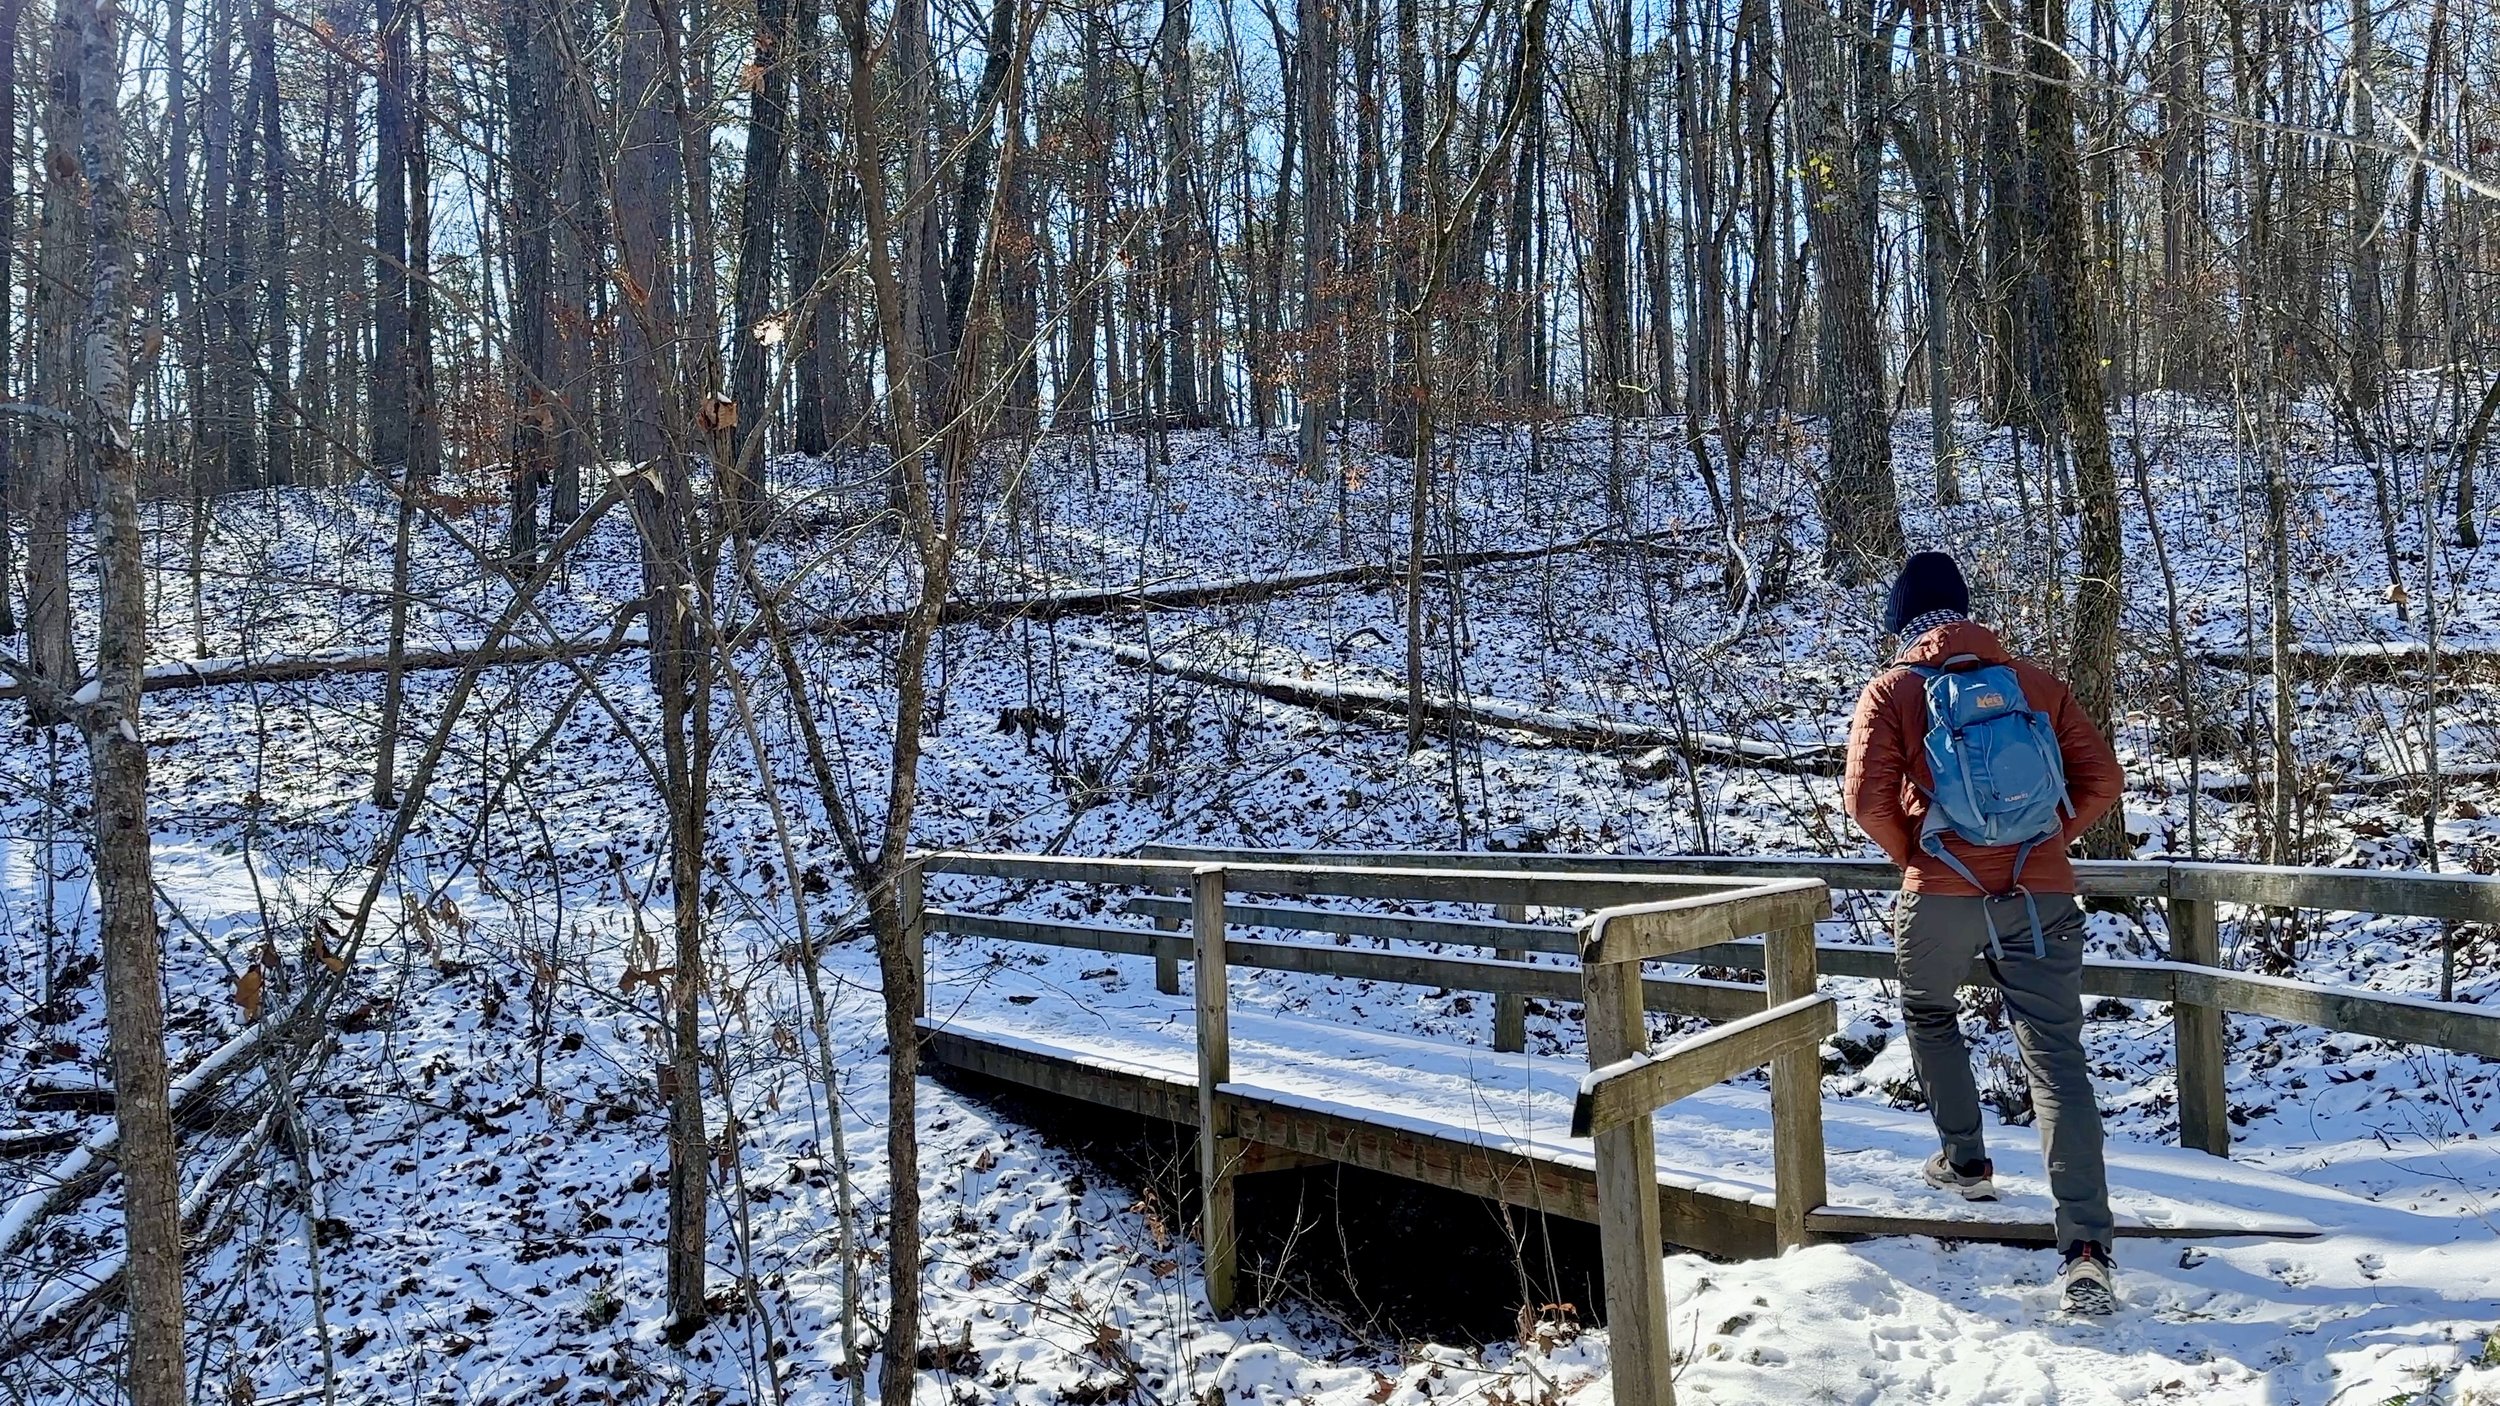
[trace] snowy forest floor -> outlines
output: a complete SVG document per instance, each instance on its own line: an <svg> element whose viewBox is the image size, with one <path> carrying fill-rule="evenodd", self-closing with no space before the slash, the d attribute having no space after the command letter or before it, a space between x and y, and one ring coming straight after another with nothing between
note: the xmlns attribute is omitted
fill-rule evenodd
<svg viewBox="0 0 2500 1406"><path fill-rule="evenodd" d="M262 1403L317 1398L455 1403L842 1400L831 1127L841 1127L864 1216L865 1315L882 1304L885 1110L875 962L767 655L738 655L762 745L737 733L728 689L714 770L710 1108L736 1145L714 1170L716 1323L681 1350L661 1333L661 983L637 981L666 922L661 809L636 740L657 715L638 652L488 673L467 708L300 1112L207 1207L194 1241L192 1358L206 1394ZM2381 1211L2316 1241L2127 1246L2118 1319L2085 1325L2053 1312L2049 1255L1898 1240L1740 1264L1668 1258L1685 1401L2500 1402L2500 1065L2237 1017L2229 1082L2240 1159ZM1831 777L1708 759L1687 767L1511 730L1448 731L1410 756L1399 717L1313 708L1124 663L1115 646L1209 674L1285 677L1318 692L1398 685L1406 637L1397 591L1337 585L1192 610L956 626L939 646L918 844L1116 854L1146 842L1858 854ZM1359 1234L1284 1204L1271 1308L1227 1323L1207 1317L1175 1177L1137 1137L1048 1137L1033 1103L925 1080L929 1314L924 1403L1603 1401L1605 1339L1539 1293L1537 1246L1405 1319L1319 1263ZM1710 502L1672 425L1625 428L1618 519L1605 508L1616 441L1603 421L1460 432L1429 536L1436 552L1659 533L1665 550L1570 552L1439 576L1428 591L1431 684L1495 707L1745 739L1800 753L1839 742L1856 688L1878 664L1877 589L1835 590L1818 573L1810 432L1776 439L1747 466L1748 541L1764 600L1740 620L1724 591ZM368 802L381 681L358 676L168 692L148 702L174 1068L186 1070L244 1027L236 976L256 959L298 976L359 886L388 816ZM2129 835L2144 853L2189 853L2187 776L2202 773L2197 853L2260 857L2269 678L2175 657L2165 556L2189 653L2264 650L2267 545L2257 473L2232 445L2228 408L2147 400L2119 423L2129 561L2121 749ZM1056 439L990 466L963 595L1283 573L1398 558L1406 539L1404 466L1350 447L1341 485L1297 478L1285 441L1218 432L1171 436L1167 463L1134 438ZM106 1078L77 743L11 722L0 760L0 1100L0 1179L22 1187L107 1119L74 1089ZM2500 685L2363 663L2301 679L2297 858L2335 864L2500 869ZM163 659L376 650L384 639L392 512L370 489L272 491L218 501L193 590L183 509L154 514L156 640ZM2429 599L2451 645L2500 645L2500 551L2425 542L2411 513L2395 532L2414 620L2391 603L2371 480L2321 429L2291 443L2295 626L2311 645L2415 640ZM2038 461L1972 423L1967 506L1933 504L1924 420L1907 416L1897 457L1911 542L1957 550L2010 644L2054 659L2074 530ZM784 521L759 562L812 615L892 606L910 558L844 464L777 462ZM2348 913L2274 922L2226 913L2229 961L2321 982L2435 993L2440 925ZM1484 1045L1491 1012L1467 994L1258 972L1235 978L1245 1009ZM1143 964L948 939L932 955L938 980L1133 1018L1153 999ZM892 641L855 633L800 643L822 728L859 797L883 795ZM475 641L510 589L471 552L502 530L485 486L420 535L415 638ZM2176 1139L2166 1008L2104 1001L2088 1037L2113 1139ZM115 1252L111 1182L84 1184L0 1270L4 1316ZM119 1329L107 1310L9 1349L0 1403L103 1400ZM603 635L641 579L623 515L595 530L527 630L549 640ZM1841 981L1846 1049L1827 1096L1917 1106L1885 984ZM794 903L825 932L840 1108L823 1107L794 963ZM2008 1162L2037 1161L2011 1035L1983 1006L1968 1021ZM246 1136L255 1070L185 1132L187 1178ZM1087 912L1085 895L949 880L933 898L1047 917ZM1480 1221L1450 1236L1499 1237L1482 1210L1427 1202L1398 1225L1416 1273L1438 1275L1430 1212ZM2493 934L2453 933L2458 999L2500 1000ZM2095 914L2100 953L2158 955L2158 914ZM1881 943L1886 903L1851 901L1823 937ZM412 677L406 736L432 728L452 676ZM1533 1014L1531 1049L1572 1053L1575 1011ZM2431 737L2451 780L2433 817L2417 779ZM801 872L785 865L767 790L791 819ZM2394 463L2399 495L2419 489L2421 461Z"/></svg>

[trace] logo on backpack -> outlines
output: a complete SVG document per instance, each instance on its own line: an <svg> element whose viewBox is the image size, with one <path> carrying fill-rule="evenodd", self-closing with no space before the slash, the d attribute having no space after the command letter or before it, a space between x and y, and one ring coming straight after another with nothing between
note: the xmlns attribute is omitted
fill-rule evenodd
<svg viewBox="0 0 2500 1406"><path fill-rule="evenodd" d="M1934 784L1920 836L1921 850L1940 859L1976 888L1987 889L1942 842L1947 831L1970 844L1987 847L2018 846L2009 893L2019 890L2021 870L2034 846L2060 837L2073 810L2068 797L2061 751L2049 715L2030 709L2012 667L2000 663L1954 672L1951 665L1976 662L1976 656L1960 655L1946 661L1948 668L1912 667L1924 682L1928 724L1923 748Z"/></svg>

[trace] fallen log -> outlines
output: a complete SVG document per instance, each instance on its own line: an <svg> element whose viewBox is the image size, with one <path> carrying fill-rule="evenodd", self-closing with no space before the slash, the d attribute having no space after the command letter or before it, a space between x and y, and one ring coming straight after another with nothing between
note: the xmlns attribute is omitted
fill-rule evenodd
<svg viewBox="0 0 2500 1406"><path fill-rule="evenodd" d="M49 1112L112 1113L117 1106L115 1091L111 1085L92 1078L72 1079L38 1074L30 1077L17 1093L17 1104L25 1110Z"/></svg>
<svg viewBox="0 0 2500 1406"><path fill-rule="evenodd" d="M1249 603L1328 585L1390 584L1403 579L1409 567L1402 561L1250 576L1182 579L1149 585L960 598L950 602L941 615L942 625L1047 622L1070 617ZM387 653L334 650L287 656L192 659L152 663L143 674L143 690L150 693L244 684L280 684L385 672L392 665ZM440 672L476 666L524 666L565 662L647 645L647 634L637 625L615 638L612 633L547 641L515 641L486 650L476 644L405 649L399 667L406 673ZM1584 552L1617 551L1679 556L1708 556L1715 548L1687 546L1664 536L1625 538L1597 535L1539 547L1493 549L1425 557L1426 573L1519 563ZM902 627L905 610L887 609L788 620L792 632L819 637L887 633ZM0 683L0 701L23 696L19 686Z"/></svg>
<svg viewBox="0 0 2500 1406"><path fill-rule="evenodd" d="M2303 794L2324 797L2347 795L2402 795L2427 791L2432 778L2420 770L2345 774L2304 773L2295 788ZM2236 802L2260 799L2273 794L2274 780L2270 774L2251 775L2237 770L2209 772L2200 778L2199 793L2211 800ZM2452 762L2441 767L2441 783L2500 780L2500 763L2476 762ZM2166 770L2148 779L2142 787L2157 796L2185 794L2190 789L2184 776Z"/></svg>
<svg viewBox="0 0 2500 1406"><path fill-rule="evenodd" d="M1633 765L1655 765L1655 754L1663 750L1702 763L1743 766L1798 774L1835 775L1843 768L1845 749L1826 743L1803 747L1776 741L1632 723L1574 710L1540 710L1501 700L1427 693L1425 711L1437 723L1525 733L1582 750L1647 754ZM1120 664L1208 686L1241 691L1341 718L1364 721L1389 713L1403 719L1409 702L1404 689L1392 685L1319 681L1270 672L1228 669L1156 655L1142 647L1089 638L1068 638L1063 643L1102 653Z"/></svg>
<svg viewBox="0 0 2500 1406"><path fill-rule="evenodd" d="M2423 642L2410 640L2297 643L2289 651L2295 674L2304 680L2334 675L2379 678L2402 674L2409 677L2422 669L2430 653ZM2442 643L2433 662L2443 676L2487 674L2500 669L2500 648ZM2256 675L2270 674L2274 666L2270 650L2252 652L2237 650L2204 650L2196 653L2197 662L2208 666Z"/></svg>
<svg viewBox="0 0 2500 1406"><path fill-rule="evenodd" d="M108 1125L87 1138L62 1159L0 1203L0 1257L16 1252L57 1198L109 1159L118 1139L118 1126ZM172 1113L177 1119L260 1046L271 1027L269 1022L253 1022L176 1081L170 1091Z"/></svg>
<svg viewBox="0 0 2500 1406"><path fill-rule="evenodd" d="M116 1249L39 1287L25 1300L0 1315L0 1350L13 1356L37 1338L86 1309L117 1285L127 1261L127 1250ZM198 1177L180 1201L179 1216L185 1232L196 1232L216 1191L269 1137L276 1116L272 1107L244 1137L229 1145Z"/></svg>

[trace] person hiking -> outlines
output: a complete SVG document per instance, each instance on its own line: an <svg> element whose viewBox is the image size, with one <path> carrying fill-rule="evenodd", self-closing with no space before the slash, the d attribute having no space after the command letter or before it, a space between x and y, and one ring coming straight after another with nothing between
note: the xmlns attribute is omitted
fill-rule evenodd
<svg viewBox="0 0 2500 1406"><path fill-rule="evenodd" d="M1996 1192L1957 995L1978 958L2002 991L2032 1092L2063 1258L2057 1282L2067 1311L2105 1315L2116 1308L2102 1125L2082 1040L2081 970L2085 921L2067 848L2119 799L2123 775L2109 743L2058 677L2010 654L1992 631L1970 619L1969 589L1953 557L1938 551L1909 556L1890 591L1882 624L1902 651L1862 692L1853 715L1843 788L1846 812L1903 873L1892 931L1913 1068L1925 1089L1941 1147L1922 1169L1928 1184L1971 1200L1995 1200Z"/></svg>

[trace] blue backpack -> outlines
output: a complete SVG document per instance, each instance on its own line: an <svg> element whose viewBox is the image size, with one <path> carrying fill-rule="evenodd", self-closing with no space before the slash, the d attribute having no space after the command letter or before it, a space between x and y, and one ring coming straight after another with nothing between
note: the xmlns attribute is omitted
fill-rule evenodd
<svg viewBox="0 0 2500 1406"><path fill-rule="evenodd" d="M2035 910L2019 879L2032 849L2060 837L2073 810L2068 795L2061 751L2050 716L2030 708L2013 669L2001 663L1957 670L1952 666L1979 663L1976 655L1948 658L1943 668L1911 666L1923 681L1928 722L1923 748L1933 782L1919 846L1984 893L1987 887L1942 842L1947 831L1973 846L2017 847L2010 890L1993 898L2023 894L2031 918L2035 955L2046 955ZM1999 951L1992 917L1989 926L1991 949Z"/></svg>

